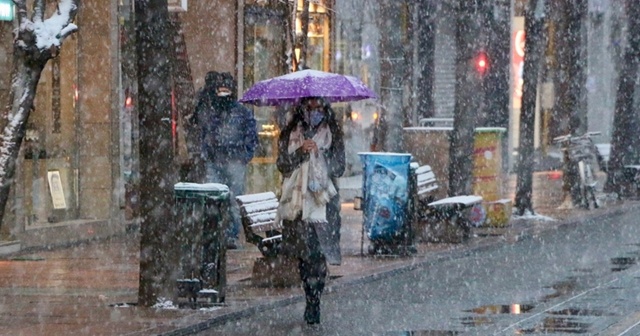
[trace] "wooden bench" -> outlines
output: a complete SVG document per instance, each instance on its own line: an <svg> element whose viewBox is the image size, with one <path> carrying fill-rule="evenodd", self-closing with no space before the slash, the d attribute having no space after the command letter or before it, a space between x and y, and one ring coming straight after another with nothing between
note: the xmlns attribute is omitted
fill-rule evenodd
<svg viewBox="0 0 640 336"><path fill-rule="evenodd" d="M282 227L281 223L276 223L276 214L279 203L278 200L273 192L244 195L235 197L240 209L240 213L243 227L247 242L251 243L257 246L264 257L275 257L279 251L280 243L282 240Z"/></svg>
<svg viewBox="0 0 640 336"><path fill-rule="evenodd" d="M610 153L611 145L607 143L603 143L599 144L594 144L594 145L596 149L596 159L598 163L600 169L604 172L608 172L608 165L610 157Z"/></svg>
<svg viewBox="0 0 640 336"><path fill-rule="evenodd" d="M237 196L236 201L240 208L240 213L246 241L257 246L263 257L256 259L253 268L251 281L252 285L262 287L289 287L299 284L298 265L296 261L285 257L279 252L282 240L282 231L283 227L281 222L276 222L276 214L279 202L276 196L273 192L260 193Z"/></svg>
<svg viewBox="0 0 640 336"><path fill-rule="evenodd" d="M431 167L427 165L420 166L416 163L412 163L412 182L410 188L410 193L413 205L414 227L419 228L423 240L434 242L460 242L469 238L471 225L468 220L468 212L475 206L481 206L483 198L475 195L457 196L437 199L435 195L439 187L437 179Z"/></svg>
<svg viewBox="0 0 640 336"><path fill-rule="evenodd" d="M629 184L630 186L628 193L633 196L640 196L640 165L625 165L623 169L623 175L625 182ZM601 143L594 145L596 149L596 157L601 171L608 173L608 165L610 157L611 145L610 143Z"/></svg>
<svg viewBox="0 0 640 336"><path fill-rule="evenodd" d="M625 165L623 172L625 180L629 183L630 189L628 192L630 196L636 197L640 196L640 165Z"/></svg>

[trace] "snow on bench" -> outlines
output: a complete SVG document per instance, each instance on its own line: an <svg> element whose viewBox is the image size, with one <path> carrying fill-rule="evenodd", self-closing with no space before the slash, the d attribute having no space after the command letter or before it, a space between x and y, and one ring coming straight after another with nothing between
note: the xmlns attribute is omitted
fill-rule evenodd
<svg viewBox="0 0 640 336"><path fill-rule="evenodd" d="M260 193L237 196L235 201L239 204L241 218L247 242L249 242L256 245L264 256L274 256L277 254L282 237L282 223L276 220L276 215L279 204L278 200L273 192Z"/></svg>

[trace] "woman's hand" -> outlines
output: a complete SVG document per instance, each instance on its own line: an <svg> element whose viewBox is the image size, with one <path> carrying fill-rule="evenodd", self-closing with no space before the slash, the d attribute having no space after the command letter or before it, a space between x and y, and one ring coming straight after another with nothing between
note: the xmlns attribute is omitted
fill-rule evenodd
<svg viewBox="0 0 640 336"><path fill-rule="evenodd" d="M318 152L318 148L316 142L311 139L305 139L302 144L302 148L305 153L309 153L312 152L316 153Z"/></svg>

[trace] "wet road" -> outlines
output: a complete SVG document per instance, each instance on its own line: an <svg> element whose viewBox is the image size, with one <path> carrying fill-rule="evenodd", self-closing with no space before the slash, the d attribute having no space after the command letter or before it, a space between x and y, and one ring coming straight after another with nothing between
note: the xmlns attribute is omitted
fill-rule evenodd
<svg viewBox="0 0 640 336"><path fill-rule="evenodd" d="M640 268L636 263L640 258L640 213L636 211L619 217L562 228L513 244L506 244L469 252L453 252L421 268L376 281L334 291L323 296L321 326L309 327L302 322L303 303L296 304L269 310L204 331L200 335L471 335L640 335Z"/></svg>

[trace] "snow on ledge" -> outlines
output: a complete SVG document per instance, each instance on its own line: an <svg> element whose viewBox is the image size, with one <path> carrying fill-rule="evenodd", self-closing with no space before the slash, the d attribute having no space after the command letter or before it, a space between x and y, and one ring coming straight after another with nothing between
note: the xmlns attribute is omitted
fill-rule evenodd
<svg viewBox="0 0 640 336"><path fill-rule="evenodd" d="M202 191L217 191L228 192L230 188L226 185L217 183L207 183L203 184L186 182L182 182L174 184L174 190L179 190Z"/></svg>

